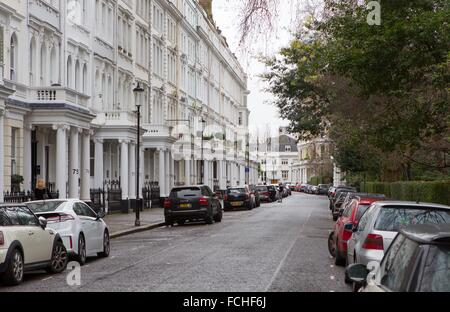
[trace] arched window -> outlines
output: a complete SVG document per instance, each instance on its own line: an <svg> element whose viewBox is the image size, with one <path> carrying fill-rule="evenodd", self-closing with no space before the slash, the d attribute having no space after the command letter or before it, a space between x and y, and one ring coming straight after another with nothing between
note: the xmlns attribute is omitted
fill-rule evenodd
<svg viewBox="0 0 450 312"><path fill-rule="evenodd" d="M40 80L41 86L45 86L47 83L47 49L45 45L45 43L42 43L41 49L40 66Z"/></svg>
<svg viewBox="0 0 450 312"><path fill-rule="evenodd" d="M59 78L58 59L56 50L56 46L51 49L50 66L50 84L55 84L59 82Z"/></svg>
<svg viewBox="0 0 450 312"><path fill-rule="evenodd" d="M88 69L87 68L87 64L84 64L83 68L82 77L82 91L84 94L88 94L88 80L87 82L88 76L88 72L87 74Z"/></svg>
<svg viewBox="0 0 450 312"><path fill-rule="evenodd" d="M18 71L17 67L18 59L18 42L16 34L15 33L11 36L10 45L10 80L15 81L17 81L17 75Z"/></svg>
<svg viewBox="0 0 450 312"><path fill-rule="evenodd" d="M34 37L32 37L30 44L29 66L29 79L30 79L29 83L31 87L35 86L36 80L35 82L36 77L36 73L35 75L36 69L36 42Z"/></svg>
<svg viewBox="0 0 450 312"><path fill-rule="evenodd" d="M72 65L72 60L71 56L69 56L67 62L67 71L66 84L68 88L72 88L73 84L72 78L73 70Z"/></svg>
<svg viewBox="0 0 450 312"><path fill-rule="evenodd" d="M77 60L75 64L75 90L79 92L80 90L81 92L80 83L80 76L81 78L80 71L80 64L78 60Z"/></svg>

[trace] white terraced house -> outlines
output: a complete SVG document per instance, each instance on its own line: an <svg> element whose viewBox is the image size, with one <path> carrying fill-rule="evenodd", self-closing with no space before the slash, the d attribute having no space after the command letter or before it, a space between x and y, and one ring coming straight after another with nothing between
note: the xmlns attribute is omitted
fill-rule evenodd
<svg viewBox="0 0 450 312"><path fill-rule="evenodd" d="M172 186L204 183L215 189L258 182L257 161L249 161L246 155L248 121L250 112L247 107L247 76L212 20L210 0L0 0L0 178L0 193L15 191L32 191L37 180L44 180L50 190L59 192L59 198L76 198L87 201L91 199L91 189L102 189L106 182L119 181L122 201L136 199L136 176L139 175L140 185L159 184L161 197L167 197ZM137 149L137 105L141 110L140 149ZM136 172L137 152L141 163L140 172ZM180 157L173 147L175 141L178 151L182 149L184 157ZM133 91L138 85L145 90L139 93ZM184 127L183 133L174 130ZM202 160L205 160L202 177Z"/></svg>

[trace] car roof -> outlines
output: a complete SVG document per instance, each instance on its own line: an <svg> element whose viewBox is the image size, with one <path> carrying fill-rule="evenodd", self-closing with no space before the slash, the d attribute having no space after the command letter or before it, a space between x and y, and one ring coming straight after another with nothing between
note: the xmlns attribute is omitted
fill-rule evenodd
<svg viewBox="0 0 450 312"><path fill-rule="evenodd" d="M412 240L424 244L450 244L450 224L424 224L420 225L412 225L400 231L403 235Z"/></svg>
<svg viewBox="0 0 450 312"><path fill-rule="evenodd" d="M385 206L393 207L397 206L398 208L405 207L427 208L446 209L450 209L450 206L442 205L441 204L416 202L402 201L380 201L375 204L381 207L387 207Z"/></svg>

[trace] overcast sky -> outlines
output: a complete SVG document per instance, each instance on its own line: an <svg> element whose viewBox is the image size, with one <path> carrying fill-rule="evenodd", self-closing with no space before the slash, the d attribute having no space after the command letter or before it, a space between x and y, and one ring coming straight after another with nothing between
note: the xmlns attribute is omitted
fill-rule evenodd
<svg viewBox="0 0 450 312"><path fill-rule="evenodd" d="M233 52L235 52L249 78L248 88L251 92L249 99L249 109L251 110L250 125L251 129L259 128L264 130L267 124L276 129L280 126L287 125L287 122L280 119L277 108L269 103L272 98L271 95L263 91L265 85L257 76L265 71L265 66L256 60L255 56L259 53L266 55L272 55L278 51L280 47L287 45L291 37L289 29L295 18L292 7L293 3L290 1L281 1L283 7L279 8L280 24L272 35L265 40L261 39L257 44L253 44L249 54L249 49L241 49L238 45L239 41L238 14L242 1L238 0L213 0L213 16L218 26L223 32Z"/></svg>

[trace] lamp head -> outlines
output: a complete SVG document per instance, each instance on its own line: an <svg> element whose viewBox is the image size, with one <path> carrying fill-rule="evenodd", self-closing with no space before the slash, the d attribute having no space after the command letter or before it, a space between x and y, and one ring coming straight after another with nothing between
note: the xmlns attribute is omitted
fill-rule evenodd
<svg viewBox="0 0 450 312"><path fill-rule="evenodd" d="M137 85L134 89L133 92L136 93L143 93L145 90L141 87L139 81Z"/></svg>

